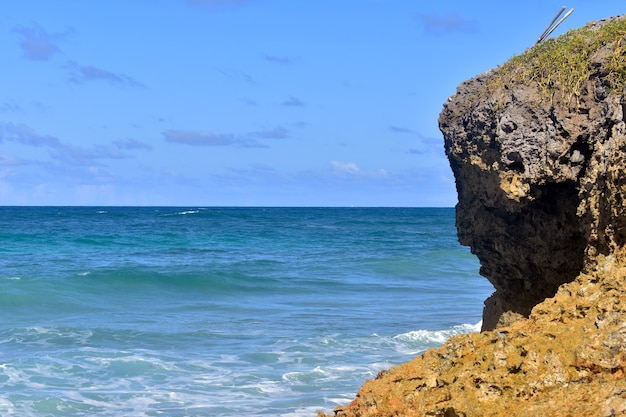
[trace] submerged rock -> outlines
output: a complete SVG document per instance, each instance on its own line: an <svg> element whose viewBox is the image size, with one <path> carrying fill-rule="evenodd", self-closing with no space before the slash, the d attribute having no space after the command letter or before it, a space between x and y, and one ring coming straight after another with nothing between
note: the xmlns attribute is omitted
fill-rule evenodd
<svg viewBox="0 0 626 417"><path fill-rule="evenodd" d="M499 67L462 84L444 106L439 122L458 190L457 226L460 243L469 246L481 261L481 272L497 289L485 303L482 332L451 337L441 348L429 350L410 362L380 373L376 379L366 382L351 405L336 408L335 415L344 417L403 416L612 416L626 414L626 106L624 87L626 78L626 16L596 22L539 45Z"/></svg>

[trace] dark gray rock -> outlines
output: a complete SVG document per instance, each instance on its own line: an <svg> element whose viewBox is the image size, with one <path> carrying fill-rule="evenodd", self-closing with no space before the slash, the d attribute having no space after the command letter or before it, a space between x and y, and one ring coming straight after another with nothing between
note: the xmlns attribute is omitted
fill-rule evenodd
<svg viewBox="0 0 626 417"><path fill-rule="evenodd" d="M591 75L573 101L557 86L552 96L546 98L533 80L505 83L496 82L502 68L497 68L461 84L444 106L438 121L445 140L445 150L455 177L458 194L457 225L460 243L470 247L481 263L480 273L494 285L496 291L485 303L483 329L495 329L503 313L509 312L507 320L517 315L527 317L536 304L554 295L561 284L572 281L597 253L609 253L613 247L626 242L625 183L626 148L622 89L607 89L605 64L611 56L606 47L596 52L589 61Z"/></svg>

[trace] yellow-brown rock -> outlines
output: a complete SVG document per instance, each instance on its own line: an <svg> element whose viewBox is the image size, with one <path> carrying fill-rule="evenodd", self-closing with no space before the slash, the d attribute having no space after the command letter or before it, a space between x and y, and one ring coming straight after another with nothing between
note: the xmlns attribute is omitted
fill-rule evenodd
<svg viewBox="0 0 626 417"><path fill-rule="evenodd" d="M463 83L445 105L439 120L458 190L457 227L461 243L468 245L481 261L481 272L494 286L496 291L485 303L482 332L451 337L441 348L429 350L410 362L380 373L376 378L365 383L352 403L334 410L337 417L414 416L626 416L626 99L624 87L626 79L626 18L620 17L597 22L535 47L502 66Z"/></svg>
<svg viewBox="0 0 626 417"><path fill-rule="evenodd" d="M336 414L341 417L426 416L450 417L455 416L609 416L626 415L626 272L626 265L606 256L599 264L600 269L592 274L581 274L574 282L563 285L555 296L537 305L529 318L495 330L451 337L441 348L429 350L412 361L383 372L374 380L366 382L351 405Z"/></svg>

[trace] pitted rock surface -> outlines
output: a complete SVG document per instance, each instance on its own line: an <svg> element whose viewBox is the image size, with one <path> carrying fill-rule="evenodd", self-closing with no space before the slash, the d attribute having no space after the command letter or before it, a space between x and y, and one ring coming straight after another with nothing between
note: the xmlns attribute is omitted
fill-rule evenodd
<svg viewBox="0 0 626 417"><path fill-rule="evenodd" d="M605 63L611 55L601 48L590 57L589 65L591 72L579 95L572 100L556 85L553 97L548 98L531 82L504 85L489 91L489 86L499 74L496 69L463 83L444 106L439 122L445 141L445 147L456 181L459 201L457 207L457 226L460 242L470 247L481 262L481 272L497 289L485 303L483 330L496 328L502 315L527 317L534 306L546 298L554 295L560 285L571 281L600 254L607 254L625 244L626 224L624 195L626 144L622 89L609 91L603 78L606 74Z"/></svg>

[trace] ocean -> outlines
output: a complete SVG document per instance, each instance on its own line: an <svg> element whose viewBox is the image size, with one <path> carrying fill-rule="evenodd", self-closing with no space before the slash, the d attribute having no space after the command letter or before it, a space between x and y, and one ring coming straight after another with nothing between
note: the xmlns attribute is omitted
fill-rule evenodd
<svg viewBox="0 0 626 417"><path fill-rule="evenodd" d="M428 348L441 345L449 335L479 330L483 301L494 289L478 273L479 261L457 242L454 208L298 208L104 207L0 207L0 416L315 416L317 411L330 412L335 406L350 402L362 384L382 370L409 360Z"/></svg>

